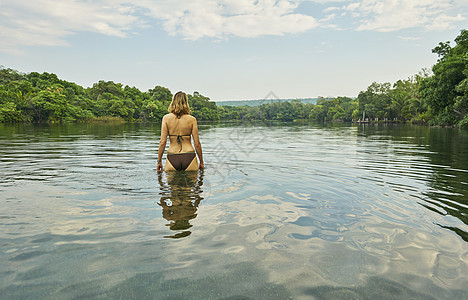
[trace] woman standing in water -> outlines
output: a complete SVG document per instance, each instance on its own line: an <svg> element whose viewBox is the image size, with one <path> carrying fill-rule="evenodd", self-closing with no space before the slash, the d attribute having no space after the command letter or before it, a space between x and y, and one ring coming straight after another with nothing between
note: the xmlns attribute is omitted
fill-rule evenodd
<svg viewBox="0 0 468 300"><path fill-rule="evenodd" d="M187 96L184 92L179 91L174 95L171 103L168 109L170 113L164 116L162 120L161 135L158 152L157 172L178 170L192 171L200 169L204 169L204 165L201 144L199 138L198 128L196 118L190 115L190 109ZM162 157L165 149L168 135L170 141L170 145L168 149L166 165L163 169L162 161ZM191 140L191 136L193 138L195 149L192 145ZM196 155L198 156L200 163L197 162Z"/></svg>

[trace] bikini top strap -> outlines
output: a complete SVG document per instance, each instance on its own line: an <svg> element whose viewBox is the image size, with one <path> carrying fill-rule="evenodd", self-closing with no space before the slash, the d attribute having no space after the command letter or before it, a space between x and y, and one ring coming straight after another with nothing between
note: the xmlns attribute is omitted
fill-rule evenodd
<svg viewBox="0 0 468 300"><path fill-rule="evenodd" d="M182 148L182 144L183 136L192 136L190 135L168 135L171 136L176 136L177 138L177 142L180 146L180 148L179 152L181 152Z"/></svg>

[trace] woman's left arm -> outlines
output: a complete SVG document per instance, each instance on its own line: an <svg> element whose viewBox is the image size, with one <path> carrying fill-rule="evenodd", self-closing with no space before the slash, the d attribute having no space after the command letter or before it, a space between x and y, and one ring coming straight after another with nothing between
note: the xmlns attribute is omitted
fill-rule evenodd
<svg viewBox="0 0 468 300"><path fill-rule="evenodd" d="M158 172L162 172L163 170L162 159L165 148L166 147L167 139L168 132L165 118L164 116L162 120L161 131L161 138L159 144L158 152L157 169Z"/></svg>
<svg viewBox="0 0 468 300"><path fill-rule="evenodd" d="M194 145L199 161L199 169L204 169L204 162L203 157L202 148L199 137L198 127L197 122L195 118L193 118L192 133Z"/></svg>

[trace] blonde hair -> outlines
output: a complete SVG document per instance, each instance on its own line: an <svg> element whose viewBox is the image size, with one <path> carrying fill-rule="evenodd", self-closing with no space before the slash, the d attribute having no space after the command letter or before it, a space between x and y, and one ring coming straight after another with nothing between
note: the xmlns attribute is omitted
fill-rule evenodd
<svg viewBox="0 0 468 300"><path fill-rule="evenodd" d="M188 102L188 98L187 96L184 92L180 91L174 95L171 103L168 108L169 112L174 114L179 118L184 114L190 114L191 111Z"/></svg>

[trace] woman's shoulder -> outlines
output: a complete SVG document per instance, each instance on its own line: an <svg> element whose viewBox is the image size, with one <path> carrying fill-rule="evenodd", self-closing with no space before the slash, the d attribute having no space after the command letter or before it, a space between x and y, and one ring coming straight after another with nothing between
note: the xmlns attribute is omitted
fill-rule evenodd
<svg viewBox="0 0 468 300"><path fill-rule="evenodd" d="M170 113L163 116L163 121L167 122L171 122L171 123L178 119L179 120L183 120L184 124L185 122L192 123L197 122L195 117L189 114L183 114L182 116L178 117L174 114L172 113Z"/></svg>
<svg viewBox="0 0 468 300"><path fill-rule="evenodd" d="M169 113L165 115L164 114L163 119L169 119L174 117L176 116L172 113Z"/></svg>
<svg viewBox="0 0 468 300"><path fill-rule="evenodd" d="M181 116L187 120L192 121L196 120L197 119L193 116L189 114L183 114L185 115Z"/></svg>

